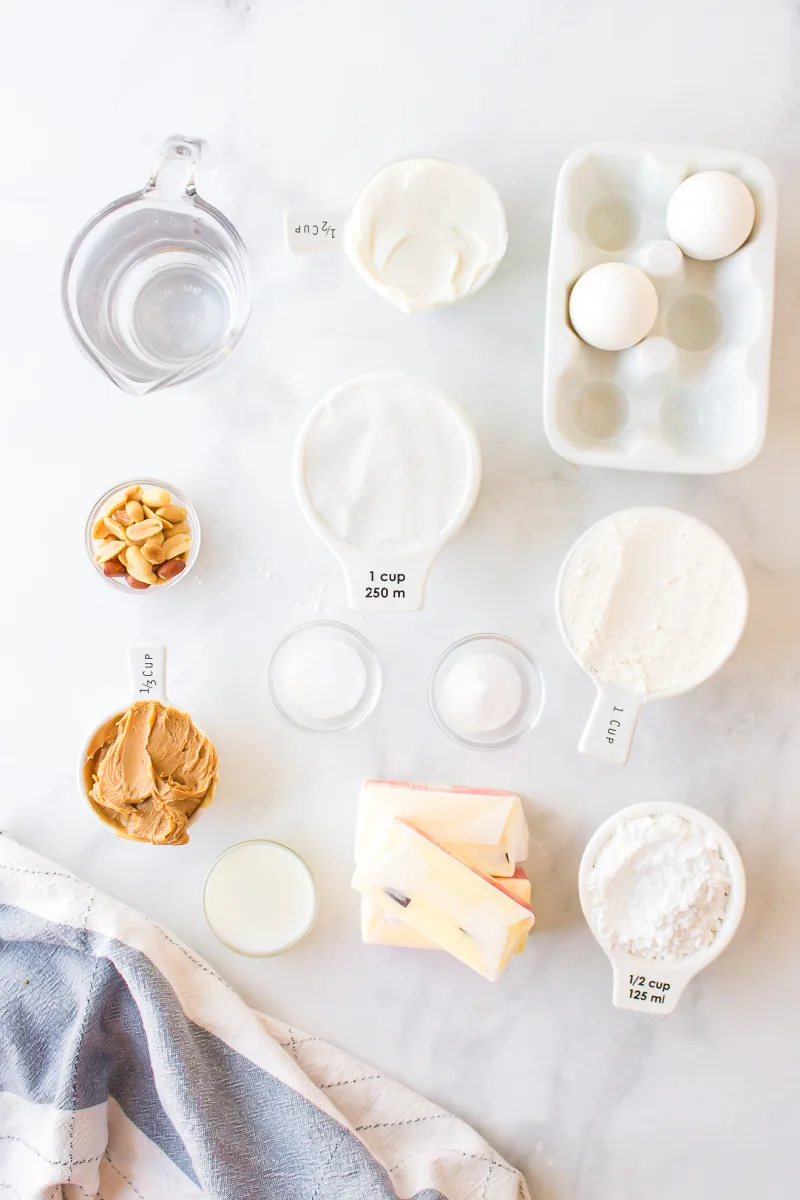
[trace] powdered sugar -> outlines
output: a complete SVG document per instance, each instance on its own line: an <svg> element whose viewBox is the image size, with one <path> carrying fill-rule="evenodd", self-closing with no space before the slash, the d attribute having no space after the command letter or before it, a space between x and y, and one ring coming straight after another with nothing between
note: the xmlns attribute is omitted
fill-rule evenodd
<svg viewBox="0 0 800 1200"><path fill-rule="evenodd" d="M589 918L597 939L607 947L650 959L682 958L711 945L724 918L731 886L730 871L715 836L696 823L676 814L665 813L631 819L619 825L600 849L588 880Z"/></svg>

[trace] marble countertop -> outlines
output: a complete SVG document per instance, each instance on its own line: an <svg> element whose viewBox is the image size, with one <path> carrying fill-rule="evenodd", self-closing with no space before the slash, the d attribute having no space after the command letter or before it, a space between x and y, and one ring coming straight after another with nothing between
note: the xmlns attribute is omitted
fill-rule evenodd
<svg viewBox="0 0 800 1200"><path fill-rule="evenodd" d="M266 0L41 1L8 13L1 52L6 181L0 201L3 553L2 824L12 835L164 923L206 957L252 1004L341 1045L468 1119L527 1175L537 1200L734 1200L790 1193L800 1106L797 1024L800 819L800 420L796 394L800 308L800 14L791 1L674 0L668 7L631 0L547 0L270 3ZM558 165L576 145L599 139L691 142L743 148L765 159L778 177L781 205L771 418L765 451L743 472L715 477L645 475L571 467L548 448L541 418L542 328L550 214ZM144 183L163 137L178 131L210 140L200 191L234 219L253 253L257 295L251 330L226 370L206 381L140 401L117 392L73 347L58 303L61 261L74 231L100 206ZM365 617L349 614L337 565L302 520L290 490L287 461L302 418L327 390L349 375L385 367L417 373L446 389L472 416L482 443L486 480L473 518L435 564L422 614ZM717 678L687 696L646 709L627 769L582 759L575 749L593 691L560 642L552 610L555 573L572 540L600 515L643 502L673 505L708 520L733 546L749 577L753 613L741 648ZM358 784L373 775L517 788L530 815L536 930L525 955L493 986L446 958L362 946L349 876ZM580 851L594 828L618 807L650 797L689 802L712 814L737 840L749 875L749 904L739 936L665 1021L616 1011L610 1004L610 969L580 917L574 880ZM284 207L345 206L363 177L384 161L415 152L450 155L480 168L501 191L509 216L509 255L480 295L450 311L409 319L370 292L337 254L290 259L281 244ZM128 695L126 645L150 639L169 645L171 697L215 737L223 767L219 794L186 848L161 850L117 842L95 820L75 790L76 757L88 728ZM176 482L198 507L204 546L193 578L150 603L117 595L91 575L82 544L84 517L95 497L116 480L142 472ZM313 864L321 895L319 924L303 945L278 960L250 961L228 952L204 926L200 884L216 853L236 840L261 834L289 841ZM426 677L435 658L454 639L474 631L505 632L531 647L547 679L547 710L534 736L499 754L464 751L441 735L425 707ZM266 667L275 641L293 625L322 616L350 621L372 640L385 670L385 696L370 722L351 734L311 740L283 726L266 697Z"/></svg>

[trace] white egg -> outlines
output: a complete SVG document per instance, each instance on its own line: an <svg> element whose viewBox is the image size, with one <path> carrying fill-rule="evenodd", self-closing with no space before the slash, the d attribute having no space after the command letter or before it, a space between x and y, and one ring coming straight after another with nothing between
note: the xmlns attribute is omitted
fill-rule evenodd
<svg viewBox="0 0 800 1200"><path fill-rule="evenodd" d="M669 202L667 212L667 226L670 238L691 258L703 260L717 260L728 256L740 248L749 236L755 222L755 204L751 192L738 177L722 171L705 171L689 176L674 192Z"/></svg>
<svg viewBox="0 0 800 1200"><path fill-rule="evenodd" d="M658 310L658 300L656 290L651 280L639 269L623 262L609 262L597 266L584 273L573 286L569 302L569 315L574 330L582 340L599 349L610 351L621 351L634 345L647 336L654 324Z"/></svg>

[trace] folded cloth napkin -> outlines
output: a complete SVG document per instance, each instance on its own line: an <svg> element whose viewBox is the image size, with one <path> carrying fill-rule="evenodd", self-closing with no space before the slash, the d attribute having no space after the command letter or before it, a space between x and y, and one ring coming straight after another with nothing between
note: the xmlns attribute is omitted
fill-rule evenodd
<svg viewBox="0 0 800 1200"><path fill-rule="evenodd" d="M11 1200L186 1200L199 1196L236 1200L528 1200L523 1178L464 1123L337 1049L250 1009L207 964L151 920L102 894L64 870L0 835L0 1193Z"/></svg>

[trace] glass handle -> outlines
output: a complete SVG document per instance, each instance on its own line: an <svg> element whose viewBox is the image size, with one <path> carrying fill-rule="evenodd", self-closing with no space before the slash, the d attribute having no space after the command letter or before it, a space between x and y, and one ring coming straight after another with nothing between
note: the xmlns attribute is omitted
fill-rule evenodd
<svg viewBox="0 0 800 1200"><path fill-rule="evenodd" d="M173 135L163 143L157 164L148 182L146 190L168 199L193 198L196 194L196 179L204 143L202 139L187 138L180 135Z"/></svg>

